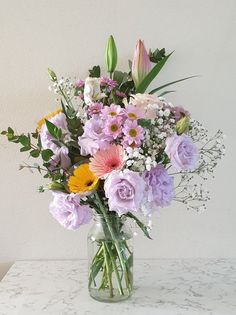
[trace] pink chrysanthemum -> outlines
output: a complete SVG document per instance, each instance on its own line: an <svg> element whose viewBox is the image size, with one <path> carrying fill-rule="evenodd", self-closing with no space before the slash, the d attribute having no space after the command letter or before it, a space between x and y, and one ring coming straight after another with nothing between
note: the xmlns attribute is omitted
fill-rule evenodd
<svg viewBox="0 0 236 315"><path fill-rule="evenodd" d="M114 117L120 115L124 114L123 113L123 110L120 105L111 104L110 106L104 106L104 107L101 112L103 117L106 119L109 117Z"/></svg>
<svg viewBox="0 0 236 315"><path fill-rule="evenodd" d="M89 106L87 111L90 116L98 115L100 114L102 109L103 109L103 105L104 104L100 103L96 102L98 103L91 103Z"/></svg>
<svg viewBox="0 0 236 315"><path fill-rule="evenodd" d="M144 116L134 105L129 105L125 108L124 113L125 115L128 119L135 120L145 117Z"/></svg>
<svg viewBox="0 0 236 315"><path fill-rule="evenodd" d="M106 120L104 132L106 135L111 136L115 139L121 135L122 131L122 121L121 117L117 116L113 118L109 118Z"/></svg>
<svg viewBox="0 0 236 315"><path fill-rule="evenodd" d="M85 81L78 79L80 80L77 80L74 84L76 88L83 88L85 84Z"/></svg>
<svg viewBox="0 0 236 315"><path fill-rule="evenodd" d="M126 98L127 97L126 94L120 91L116 91L116 95L121 98Z"/></svg>
<svg viewBox="0 0 236 315"><path fill-rule="evenodd" d="M143 129L142 127L138 125L136 120L126 120L123 130L122 130L124 134L123 145L125 147L129 146L138 147L141 145L141 141L144 137L143 133Z"/></svg>
<svg viewBox="0 0 236 315"><path fill-rule="evenodd" d="M102 150L98 150L93 157L90 158L90 170L98 177L103 179L107 177L107 175L113 171L114 170L121 170L123 163L123 148L119 145L109 145L108 149Z"/></svg>
<svg viewBox="0 0 236 315"><path fill-rule="evenodd" d="M107 77L101 77L101 86L107 86L110 90L114 89L117 85L117 82Z"/></svg>

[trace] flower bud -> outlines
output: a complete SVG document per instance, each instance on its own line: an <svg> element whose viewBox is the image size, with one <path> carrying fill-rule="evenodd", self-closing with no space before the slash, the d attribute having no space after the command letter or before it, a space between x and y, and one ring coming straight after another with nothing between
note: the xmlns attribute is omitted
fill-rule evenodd
<svg viewBox="0 0 236 315"><path fill-rule="evenodd" d="M110 73L114 72L115 69L117 64L117 50L115 42L113 37L112 35L108 38L107 45L105 51L105 62L107 69L108 72Z"/></svg>
<svg viewBox="0 0 236 315"><path fill-rule="evenodd" d="M48 184L48 189L51 190L65 191L65 188L63 184L56 182L52 182Z"/></svg>
<svg viewBox="0 0 236 315"><path fill-rule="evenodd" d="M55 73L52 69L48 68L48 75L49 77L52 82L56 82L57 81L57 77Z"/></svg>
<svg viewBox="0 0 236 315"><path fill-rule="evenodd" d="M142 82L146 75L150 72L151 68L151 64L149 56L145 48L144 43L140 40L139 40L136 45L136 46L132 63L132 77L136 88Z"/></svg>
<svg viewBox="0 0 236 315"><path fill-rule="evenodd" d="M179 120L176 124L176 131L178 135L179 135L185 132L189 126L189 118L186 116L185 116Z"/></svg>

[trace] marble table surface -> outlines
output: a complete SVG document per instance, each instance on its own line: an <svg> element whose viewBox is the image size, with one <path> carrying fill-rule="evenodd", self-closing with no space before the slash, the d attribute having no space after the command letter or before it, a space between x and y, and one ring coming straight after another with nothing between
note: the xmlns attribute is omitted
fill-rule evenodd
<svg viewBox="0 0 236 315"><path fill-rule="evenodd" d="M201 259L192 260L188 259L181 260L175 259L159 259L155 260L135 260L135 288L133 296L127 301L111 304L98 302L89 297L87 290L87 264L86 260L58 261L17 261L0 283L0 315L98 315L115 314L144 315L236 315L236 260L214 259L207 260Z"/></svg>

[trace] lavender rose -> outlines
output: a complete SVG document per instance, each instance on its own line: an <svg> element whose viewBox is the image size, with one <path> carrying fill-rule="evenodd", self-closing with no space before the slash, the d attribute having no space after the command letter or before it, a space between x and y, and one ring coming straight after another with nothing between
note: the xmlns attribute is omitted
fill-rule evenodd
<svg viewBox="0 0 236 315"><path fill-rule="evenodd" d="M135 172L128 170L123 171L125 172L120 172L114 171L109 175L105 182L104 186L106 197L108 198L109 210L117 212L119 216L128 212L137 212L139 209L144 196L145 183L143 179Z"/></svg>
<svg viewBox="0 0 236 315"><path fill-rule="evenodd" d="M150 213L151 211L160 208L158 207L163 207L167 206L172 202L174 188L173 177L169 176L166 170L163 166L159 164L154 168L153 168L149 171L144 172L143 177L146 183L146 197L148 205L148 206L149 207L145 206L146 211L145 209L146 214Z"/></svg>
<svg viewBox="0 0 236 315"><path fill-rule="evenodd" d="M198 161L199 153L197 148L194 144L191 138L185 134L179 135L174 134L174 135L168 138L167 137L165 151L171 161L171 164L179 171L190 171L195 169Z"/></svg>
<svg viewBox="0 0 236 315"><path fill-rule="evenodd" d="M105 122L105 121L98 117L93 117L85 123L83 136L80 137L78 142L81 148L81 155L94 155L97 151L99 149L105 149L109 143L109 142L112 138L104 134Z"/></svg>
<svg viewBox="0 0 236 315"><path fill-rule="evenodd" d="M64 228L71 230L77 230L81 225L89 223L92 217L92 213L91 209L87 206L80 206L80 198L78 194L67 194L60 192L53 192L54 199L50 204L49 208L52 215Z"/></svg>

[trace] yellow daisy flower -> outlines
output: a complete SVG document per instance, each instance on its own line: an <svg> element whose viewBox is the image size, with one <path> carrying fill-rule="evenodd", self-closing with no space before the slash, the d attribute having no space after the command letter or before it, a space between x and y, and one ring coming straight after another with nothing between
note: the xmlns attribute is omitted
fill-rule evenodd
<svg viewBox="0 0 236 315"><path fill-rule="evenodd" d="M72 176L69 177L68 181L68 185L69 191L75 193L84 194L96 189L98 182L98 177L97 177L93 174L89 168L89 164L85 163L87 164L82 164L75 169Z"/></svg>
<svg viewBox="0 0 236 315"><path fill-rule="evenodd" d="M40 120L38 121L37 126L37 130L39 131L45 122L45 120L48 120L58 114L62 112L62 108L61 110L60 108L48 114Z"/></svg>

